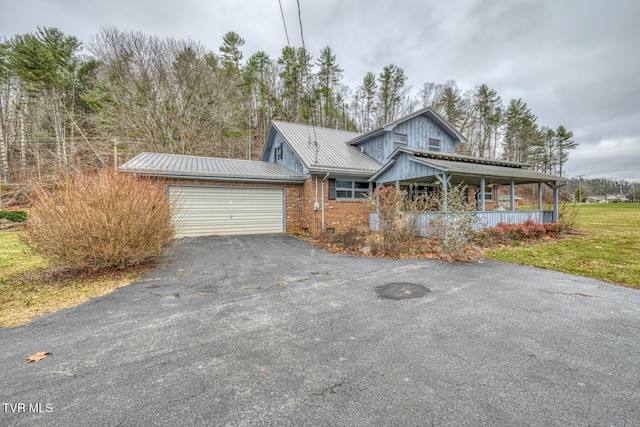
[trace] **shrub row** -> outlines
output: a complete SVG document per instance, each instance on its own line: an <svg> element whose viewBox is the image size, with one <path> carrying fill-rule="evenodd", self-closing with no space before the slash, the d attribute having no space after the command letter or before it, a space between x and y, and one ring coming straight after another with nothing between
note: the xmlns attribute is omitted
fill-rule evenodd
<svg viewBox="0 0 640 427"><path fill-rule="evenodd" d="M562 223L556 222L544 224L539 223L529 220L524 223L518 224L511 224L501 223L494 227L488 228L476 234L476 240L485 246L495 244L508 244L514 241L531 241L540 239L546 237L554 238L566 228Z"/></svg>

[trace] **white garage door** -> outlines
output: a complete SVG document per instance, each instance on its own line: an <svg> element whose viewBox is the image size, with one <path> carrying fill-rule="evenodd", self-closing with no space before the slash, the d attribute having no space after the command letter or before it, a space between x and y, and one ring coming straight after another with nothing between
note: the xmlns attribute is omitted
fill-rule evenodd
<svg viewBox="0 0 640 427"><path fill-rule="evenodd" d="M232 235L278 233L284 232L284 188L215 187L207 186L179 186L169 185L168 190L169 200L176 203L176 211L174 215L174 221L177 226L176 237L190 237L214 235Z"/></svg>

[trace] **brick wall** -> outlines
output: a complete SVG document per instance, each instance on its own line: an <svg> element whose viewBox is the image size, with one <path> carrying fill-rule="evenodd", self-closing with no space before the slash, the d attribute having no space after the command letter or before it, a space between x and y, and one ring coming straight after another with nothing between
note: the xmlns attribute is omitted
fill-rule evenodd
<svg viewBox="0 0 640 427"><path fill-rule="evenodd" d="M302 232L303 227L302 201L303 189L303 184L297 184L271 183L249 182L215 181L201 180L176 179L159 179L164 185L173 184L197 185L234 187L272 187L285 188L286 214L286 233Z"/></svg>
<svg viewBox="0 0 640 427"><path fill-rule="evenodd" d="M324 187L324 221L325 229L332 228L337 232L343 232L352 227L369 229L369 213L370 209L363 201L353 200L328 200L328 180L322 181L322 177L317 179L317 199L319 206L319 210L314 210L314 204L316 200L316 178L312 177L305 182L303 189L304 206L303 209L303 227L313 234L319 234L322 230L322 196Z"/></svg>

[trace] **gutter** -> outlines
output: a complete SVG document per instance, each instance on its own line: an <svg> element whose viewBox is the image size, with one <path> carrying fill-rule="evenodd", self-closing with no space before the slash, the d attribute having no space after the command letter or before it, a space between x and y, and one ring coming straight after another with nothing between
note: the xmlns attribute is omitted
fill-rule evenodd
<svg viewBox="0 0 640 427"><path fill-rule="evenodd" d="M138 176L152 177L174 179L194 180L211 181L238 182L254 182L273 183L296 184L304 183L306 178L285 178L281 179L277 178L253 178L249 177L245 178L241 177L227 177L205 176L192 176L188 175L166 174L151 173L145 172L140 172L132 170L127 170L119 169L119 172L123 173L127 173Z"/></svg>

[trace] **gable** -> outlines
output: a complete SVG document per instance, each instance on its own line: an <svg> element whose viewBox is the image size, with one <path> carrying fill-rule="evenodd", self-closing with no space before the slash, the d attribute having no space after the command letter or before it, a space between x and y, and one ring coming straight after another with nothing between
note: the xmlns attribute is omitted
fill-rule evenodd
<svg viewBox="0 0 640 427"><path fill-rule="evenodd" d="M400 147L412 150L437 151L444 153L455 153L455 147L459 144L466 143L466 139L458 132L443 118L431 108L427 107L385 125L372 131L354 138L350 143L356 145L379 162L386 163L395 149Z"/></svg>

